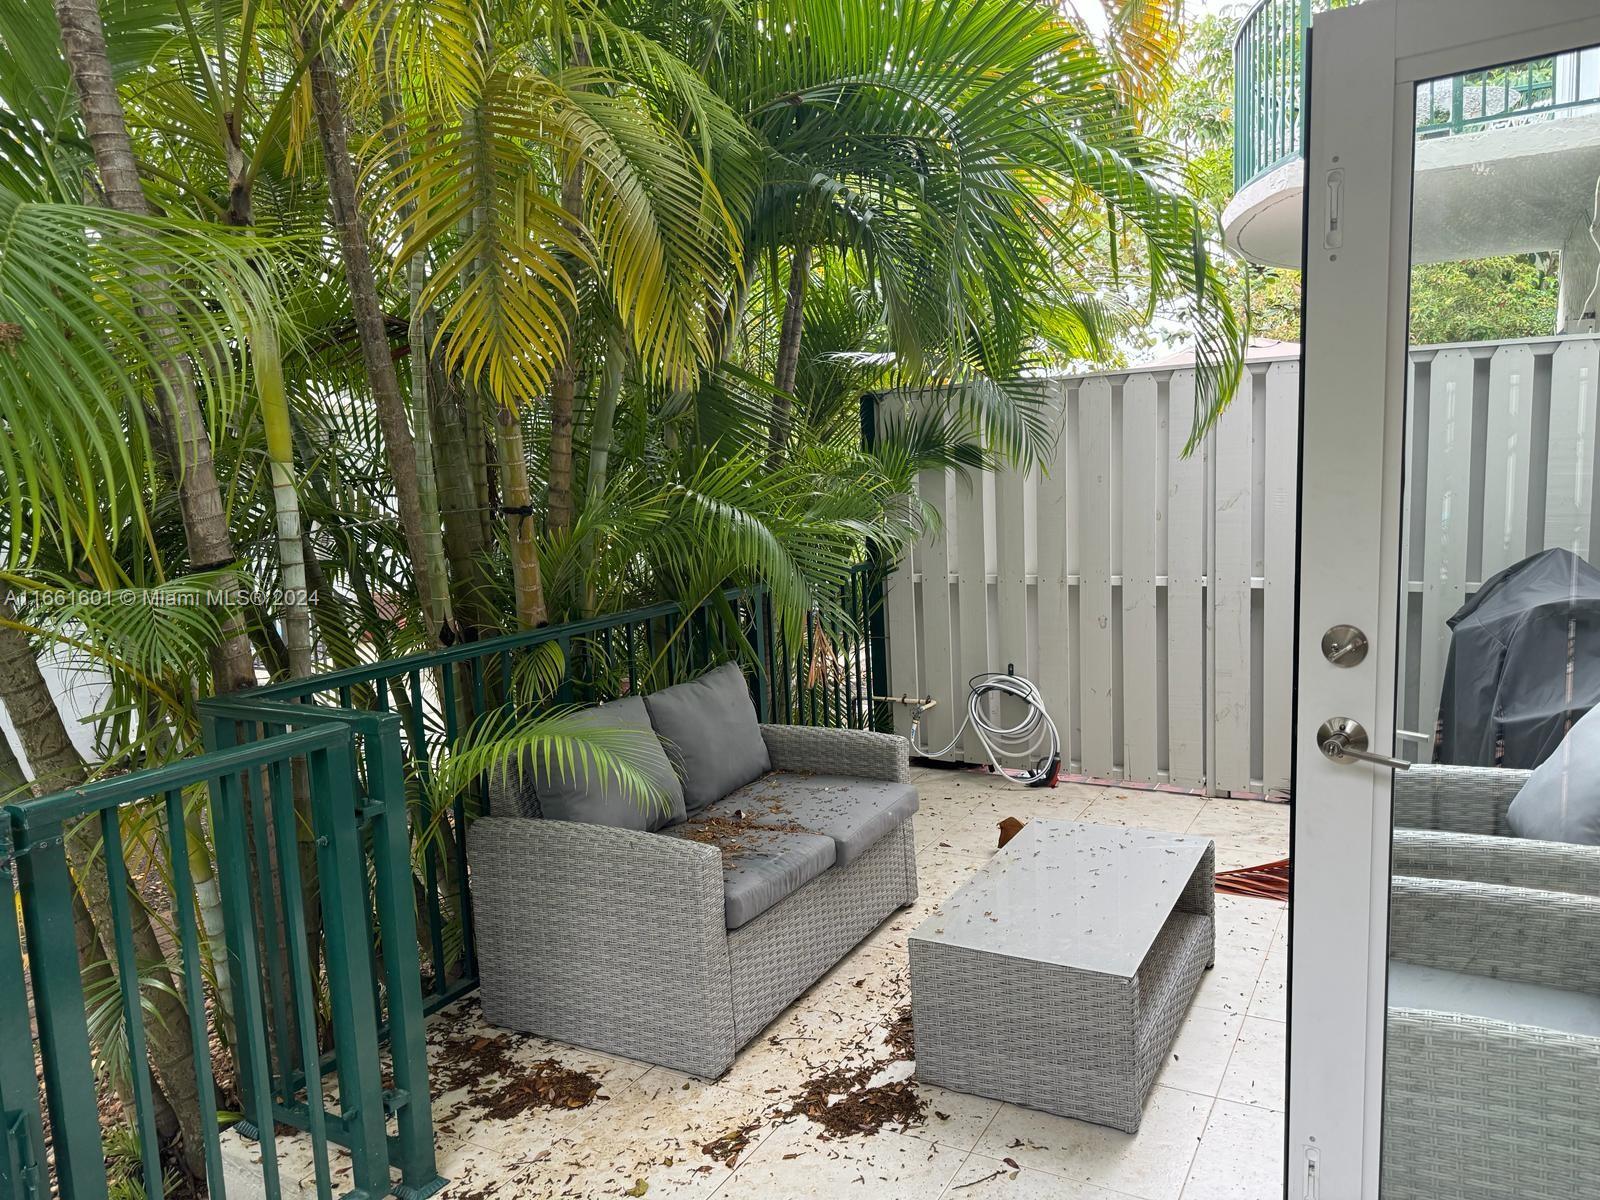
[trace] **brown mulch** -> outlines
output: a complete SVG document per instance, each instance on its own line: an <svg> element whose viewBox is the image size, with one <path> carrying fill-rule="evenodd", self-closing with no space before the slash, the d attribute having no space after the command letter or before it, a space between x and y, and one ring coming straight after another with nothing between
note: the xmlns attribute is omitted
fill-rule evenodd
<svg viewBox="0 0 1600 1200"><path fill-rule="evenodd" d="M873 1136L886 1127L908 1128L926 1123L927 1103L916 1091L914 1080L910 1078L873 1085L871 1081L894 1063L912 1060L914 1050L911 1005L903 1004L888 1021L884 1042L888 1057L875 1057L860 1065L825 1065L803 1084L776 1115L782 1120L802 1115L822 1127L824 1137Z"/></svg>
<svg viewBox="0 0 1600 1200"><path fill-rule="evenodd" d="M808 1081L779 1115L785 1118L802 1115L823 1128L823 1137L873 1136L889 1125L904 1129L925 1123L927 1102L917 1094L913 1080L907 1079L869 1087L870 1080L896 1059L874 1062L858 1067L843 1067L823 1072Z"/></svg>
<svg viewBox="0 0 1600 1200"><path fill-rule="evenodd" d="M587 1073L568 1068L552 1057L531 1064L515 1057L515 1051L526 1040L511 1032L492 1034L443 1035L435 1043L439 1050L432 1072L434 1094L439 1095L460 1091L466 1093L457 1106L458 1111L470 1109L481 1118L507 1120L538 1109L580 1109L602 1098L600 1082Z"/></svg>
<svg viewBox="0 0 1600 1200"><path fill-rule="evenodd" d="M761 1127L763 1121L757 1120L727 1132L701 1147L703 1153L730 1169L736 1166L739 1159L752 1142L754 1135Z"/></svg>
<svg viewBox="0 0 1600 1200"><path fill-rule="evenodd" d="M673 830L673 836L718 848L725 862L742 853L761 850L775 834L814 832L792 821L777 819L785 816L787 811L779 800L756 798L750 807L736 809L729 813L701 814Z"/></svg>
<svg viewBox="0 0 1600 1200"><path fill-rule="evenodd" d="M912 1010L910 1004L905 1004L896 1013L889 1023L885 1040L887 1045L895 1055L891 1061L910 1060L914 1055L914 1034L912 1022Z"/></svg>

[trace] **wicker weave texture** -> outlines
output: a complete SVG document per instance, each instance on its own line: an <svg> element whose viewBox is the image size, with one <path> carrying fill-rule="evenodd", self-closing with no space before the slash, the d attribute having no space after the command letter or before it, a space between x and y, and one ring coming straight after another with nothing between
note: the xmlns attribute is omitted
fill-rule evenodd
<svg viewBox="0 0 1600 1200"><path fill-rule="evenodd" d="M1600 1200L1600 1040L1462 1015L1409 1009L1392 1009L1388 1019L1382 1196L1387 1200Z"/></svg>
<svg viewBox="0 0 1600 1200"><path fill-rule="evenodd" d="M1398 876L1467 880L1479 883L1600 897L1600 849L1590 846L1505 837L1396 828L1393 843L1393 873Z"/></svg>
<svg viewBox="0 0 1600 1200"><path fill-rule="evenodd" d="M468 831L484 1016L490 1023L709 1076L719 1075L733 1060L735 1023L731 997L720 856L716 848L650 833L568 822L483 817Z"/></svg>
<svg viewBox="0 0 1600 1200"><path fill-rule="evenodd" d="M1483 835L1509 836L1510 832L1505 819L1507 809L1531 771L1509 769L1420 765L1395 774L1392 790L1393 823L1396 828L1434 830Z"/></svg>
<svg viewBox="0 0 1600 1200"><path fill-rule="evenodd" d="M1575 895L1454 880L1397 877L1392 882L1390 914L1390 956L1421 966L1575 991L1600 993L1600 899Z"/></svg>
<svg viewBox="0 0 1600 1200"><path fill-rule="evenodd" d="M905 739L896 735L867 731L821 728L793 725L762 725L761 730L774 770L836 775L904 783L910 781L909 745Z"/></svg>
<svg viewBox="0 0 1600 1200"><path fill-rule="evenodd" d="M895 910L913 903L917 895L912 822L907 821L846 867L834 867L729 936L733 1001L739 1045L748 1044L780 1013Z"/></svg>
<svg viewBox="0 0 1600 1200"><path fill-rule="evenodd" d="M1214 960L1214 849L1208 851L1133 978L1116 976L912 937L909 941L918 1078L929 1083L1135 1132L1140 1128L1143 1107L1206 969Z"/></svg>

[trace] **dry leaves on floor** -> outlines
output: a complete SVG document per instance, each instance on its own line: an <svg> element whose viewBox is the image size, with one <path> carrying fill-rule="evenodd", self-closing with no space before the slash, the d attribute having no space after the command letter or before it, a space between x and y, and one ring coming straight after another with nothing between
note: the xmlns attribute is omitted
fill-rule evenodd
<svg viewBox="0 0 1600 1200"><path fill-rule="evenodd" d="M586 1107L600 1097L600 1082L587 1073L570 1068L551 1057L531 1064L514 1057L520 1043L533 1040L510 1032L489 1034L473 1031L454 1036L447 1030L434 1041L437 1051L432 1072L437 1095L460 1091L465 1093L456 1111L471 1110L477 1117L494 1120L508 1120L537 1109L576 1109Z"/></svg>

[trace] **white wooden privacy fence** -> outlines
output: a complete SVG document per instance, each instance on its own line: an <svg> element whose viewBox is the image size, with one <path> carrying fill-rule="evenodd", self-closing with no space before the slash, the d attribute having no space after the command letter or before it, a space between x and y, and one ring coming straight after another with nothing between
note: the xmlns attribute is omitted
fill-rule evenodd
<svg viewBox="0 0 1600 1200"><path fill-rule="evenodd" d="M1191 457L1182 457L1193 406L1194 370L1186 367L1062 378L1052 381L1062 432L1047 472L1006 470L978 475L928 471L920 480L920 495L943 516L886 585L891 690L935 697L940 703L924 717L923 746L936 749L950 740L965 710L968 676L1012 665L1039 684L1061 733L1068 770L1129 781L1245 791L1287 787L1290 675L1292 626L1299 365L1291 360L1254 362L1215 431ZM970 733L946 758L985 762L981 746ZM897 705L902 731L909 731L908 711Z"/></svg>
<svg viewBox="0 0 1600 1200"><path fill-rule="evenodd" d="M1289 784L1300 365L1290 349L1253 356L1238 392L1203 446L1183 458L1195 389L1191 366L1058 378L1051 383L1062 432L1047 471L927 472L918 491L942 518L887 581L889 691L940 701L924 718L922 745L935 750L950 741L965 711L968 677L980 671L1014 669L1038 682L1062 734L1068 770L1094 776L1228 792L1285 791ZM1413 362L1408 493L1406 543L1408 573L1401 725L1431 733L1448 644L1447 616L1492 572L1540 548L1563 544L1588 557L1600 520L1594 492L1599 339L1585 336L1416 349ZM945 759L986 761L971 731ZM898 728L909 733L909 709L896 705Z"/></svg>
<svg viewBox="0 0 1600 1200"><path fill-rule="evenodd" d="M1407 464L1405 555L1407 585L1399 718L1400 727L1419 736L1401 746L1406 753L1426 755L1431 746L1450 639L1447 619L1492 575L1532 553L1561 546L1592 562L1600 559L1600 513L1594 486L1600 441L1597 437L1596 385L1600 372L1600 338L1580 335L1560 338L1423 348L1412 352Z"/></svg>

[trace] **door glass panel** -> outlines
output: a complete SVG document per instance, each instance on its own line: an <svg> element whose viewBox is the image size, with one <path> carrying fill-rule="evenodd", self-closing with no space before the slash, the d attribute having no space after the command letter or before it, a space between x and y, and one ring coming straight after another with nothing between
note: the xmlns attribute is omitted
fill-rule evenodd
<svg viewBox="0 0 1600 1200"><path fill-rule="evenodd" d="M1594 1130L1600 1126L1600 715L1600 695L1600 501L1595 490L1600 342L1593 315L1600 295L1600 48L1438 79L1417 88L1403 554L1395 752L1421 765L1395 773L1383 1174L1385 1198L1593 1196Z"/></svg>

